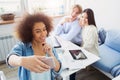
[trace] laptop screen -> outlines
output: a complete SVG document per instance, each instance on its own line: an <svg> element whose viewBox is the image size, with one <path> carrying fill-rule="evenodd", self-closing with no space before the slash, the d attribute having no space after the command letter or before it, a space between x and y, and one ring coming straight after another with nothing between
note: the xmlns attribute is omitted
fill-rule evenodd
<svg viewBox="0 0 120 80"><path fill-rule="evenodd" d="M53 42L53 43L54 48L60 48L61 46L61 45L57 39L58 38L54 37Z"/></svg>

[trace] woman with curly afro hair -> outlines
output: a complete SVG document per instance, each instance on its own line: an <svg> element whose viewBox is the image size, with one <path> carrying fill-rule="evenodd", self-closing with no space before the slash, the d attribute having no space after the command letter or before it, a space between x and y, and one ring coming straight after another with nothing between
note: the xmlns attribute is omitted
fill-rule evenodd
<svg viewBox="0 0 120 80"><path fill-rule="evenodd" d="M59 59L58 60L58 55L56 54L55 49L50 46L46 40L46 39L53 27L51 18L46 15L42 13L37 13L33 14L28 14L24 16L18 24L16 28L16 32L18 37L20 41L13 47L8 56L6 61L9 66L18 66L19 68L19 72L18 70L19 76L19 80L50 80L54 80L55 75L58 75L61 71L61 63ZM56 64L52 67L43 61L46 59L47 59L50 58L52 59L54 64Z"/></svg>

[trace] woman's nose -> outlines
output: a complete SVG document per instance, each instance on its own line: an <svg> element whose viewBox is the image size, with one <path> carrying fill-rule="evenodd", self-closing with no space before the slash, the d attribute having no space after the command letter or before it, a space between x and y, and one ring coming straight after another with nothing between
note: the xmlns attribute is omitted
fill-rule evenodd
<svg viewBox="0 0 120 80"><path fill-rule="evenodd" d="M41 34L41 36L44 36L42 37L46 36L46 32L44 31L42 31Z"/></svg>

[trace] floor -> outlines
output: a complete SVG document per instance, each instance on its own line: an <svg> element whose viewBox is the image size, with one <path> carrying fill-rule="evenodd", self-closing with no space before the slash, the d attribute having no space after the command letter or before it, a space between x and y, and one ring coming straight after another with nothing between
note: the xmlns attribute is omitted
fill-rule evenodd
<svg viewBox="0 0 120 80"><path fill-rule="evenodd" d="M80 70L82 71L77 72L78 77L77 75L76 78L76 80L112 80L110 79L97 70L89 70L89 71L85 69ZM18 80L17 77L17 68L7 68L9 67L5 64L0 64L0 71L1 69L4 73L6 78L6 80Z"/></svg>
<svg viewBox="0 0 120 80"><path fill-rule="evenodd" d="M5 64L0 64L0 71L3 71L4 75L5 73L6 80L18 80L17 77L17 73L18 75L17 70L17 68L7 68L9 67Z"/></svg>
<svg viewBox="0 0 120 80"><path fill-rule="evenodd" d="M93 68L89 70L87 69L83 69L76 73L78 76L76 76L76 80L112 80L106 76L102 73L94 68Z"/></svg>

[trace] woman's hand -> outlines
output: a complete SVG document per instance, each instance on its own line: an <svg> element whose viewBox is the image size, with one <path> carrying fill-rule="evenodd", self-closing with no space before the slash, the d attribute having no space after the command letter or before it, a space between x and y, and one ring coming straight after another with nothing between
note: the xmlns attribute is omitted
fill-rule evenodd
<svg viewBox="0 0 120 80"><path fill-rule="evenodd" d="M43 51L49 55L50 56L54 56L54 54L53 54L51 46L49 44L45 43L43 46Z"/></svg>
<svg viewBox="0 0 120 80"><path fill-rule="evenodd" d="M43 46L43 49L49 56L53 57L56 67L55 65L54 70L57 71L60 69L60 63L59 62L54 55L52 51L52 50L51 46L45 43Z"/></svg>
<svg viewBox="0 0 120 80"><path fill-rule="evenodd" d="M43 62L42 63L42 59L46 58L42 56L38 56L34 55L35 56L21 57L21 64L20 62L21 66L22 66L27 69L34 72L39 73L46 71L50 69L50 66L49 66Z"/></svg>

